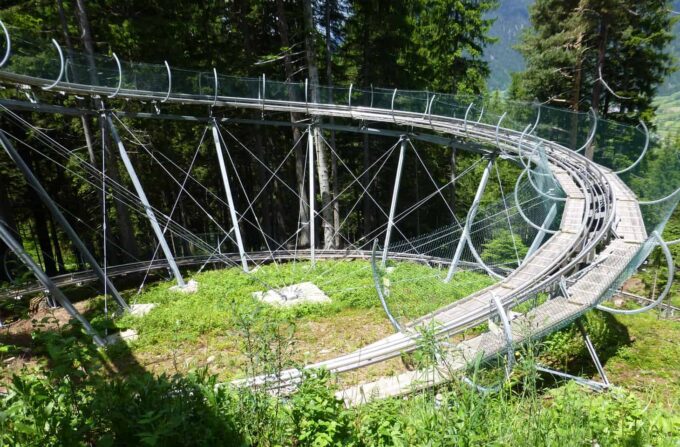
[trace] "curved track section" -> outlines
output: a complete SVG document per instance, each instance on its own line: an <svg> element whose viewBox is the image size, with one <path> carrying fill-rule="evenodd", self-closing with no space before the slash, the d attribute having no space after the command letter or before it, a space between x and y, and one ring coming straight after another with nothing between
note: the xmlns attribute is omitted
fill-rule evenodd
<svg viewBox="0 0 680 447"><path fill-rule="evenodd" d="M224 95L219 89L227 82L237 83L236 78L223 79L214 74L214 87L209 90L177 91L168 80L173 71L167 64L158 67L158 89L140 88L129 83L117 59L116 76L109 82L76 83L73 76L62 77L64 61L56 79L49 79L36 74L13 72L11 61L0 69L0 78L3 82L40 87L48 86L52 91L75 95L91 95L132 100L205 105L211 107L230 107L278 112L294 112L313 117L332 117L395 124L409 131L416 128L455 139L475 142L495 149L496 155L516 160L527 166L527 162L546 160L553 179L565 193L563 214L559 229L519 267L500 282L417 320L393 335L340 357L309 365L308 369L325 368L337 374L377 363L416 349L424 327L432 328L436 336L443 339L485 322L525 302L546 294L551 297L527 312L516 314L502 333L488 332L459 344L449 351L446 368L410 372L343 391L339 395L349 404L356 404L372 398L396 395L449 380L453 372L464 369L472 359L487 359L507 352L509 339L515 345L557 330L607 299L638 266L656 245L656 241L648 237L638 202L634 194L613 171L588 160L575 151L531 133L537 126L523 132L502 126L504 114L495 126L467 120L470 106L462 119L433 112L433 96L423 112L414 112L411 107L402 108L395 103L396 89L390 104L362 105L352 105L353 94L350 87L345 105L331 100L325 103L308 103L308 95L293 94L298 84L283 84L288 97L268 99L265 79L241 79L248 93L241 95ZM302 376L301 370L287 370L274 377L254 377L238 383L281 389L292 387ZM120 275L145 269L150 265L122 266ZM415 259L407 255L389 252L389 258ZM421 262L449 262L449 260L415 258ZM205 259L183 259L186 264L205 262ZM370 253L358 252L354 256L368 258ZM164 268L160 260L153 268Z"/></svg>

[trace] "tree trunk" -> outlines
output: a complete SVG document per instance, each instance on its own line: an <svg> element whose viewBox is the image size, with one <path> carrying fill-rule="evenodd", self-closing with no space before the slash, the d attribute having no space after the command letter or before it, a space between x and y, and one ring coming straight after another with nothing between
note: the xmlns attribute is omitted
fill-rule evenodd
<svg viewBox="0 0 680 447"><path fill-rule="evenodd" d="M304 174L305 152L300 143L301 133L298 127L292 126L293 142L295 145L295 168L299 199L299 216L302 227L299 233L298 244L302 247L309 246L309 209L308 196ZM282 46L289 50L290 45L286 15L285 13L284 0L276 0L277 12L278 19L277 24L278 29ZM284 56L284 64L286 81L292 81L294 70L291 59L290 54L287 50ZM291 123L298 121L296 114L291 113L290 116Z"/></svg>
<svg viewBox="0 0 680 447"><path fill-rule="evenodd" d="M319 189L321 196L323 236L324 238L324 249L334 249L333 212L331 205L330 178L327 152L325 146L321 140L318 128L314 127L314 136L316 156L316 165L318 175ZM314 43L314 36L315 30L314 25L312 4L311 0L304 0L303 4L304 8L305 40L306 58L311 88L311 99L313 103L319 103L319 80L318 69L316 61L316 51Z"/></svg>
<svg viewBox="0 0 680 447"><path fill-rule="evenodd" d="M602 88L602 81L599 74L603 73L606 53L607 33L608 24L606 15L602 15L600 23L600 28L598 40L598 60L596 66L595 78L598 80L594 84L592 92L592 100L591 105L596 114L599 113ZM591 144L586 148L585 155L588 159L593 160L595 144Z"/></svg>
<svg viewBox="0 0 680 447"><path fill-rule="evenodd" d="M267 244L267 238L272 236L272 227L274 220L271 204L271 193L260 193L265 186L267 179L267 172L264 166L260 163L255 163L255 173L257 182L253 189L253 197L259 196L259 204L258 210L252 209L252 213L254 217L254 222L259 221L262 228L262 232L267 236L263 236L264 239L260 242L260 246ZM256 55L257 53L253 40L253 34L247 18L248 1L238 1L235 9L227 8L232 10L234 14L234 20L239 31L243 38L243 45L248 55ZM263 128L259 125L255 125L255 150L256 156L263 161L267 158L266 148L263 142L262 134Z"/></svg>
<svg viewBox="0 0 680 447"><path fill-rule="evenodd" d="M59 241L59 236L56 227L52 218L48 218L49 226L49 230L51 234L51 239L53 247L53 251L55 255L55 259L57 264L58 273L62 274L66 272L66 269L61 248Z"/></svg>
<svg viewBox="0 0 680 447"><path fill-rule="evenodd" d="M89 118L85 115L81 116L81 120L90 162L92 165L96 165L96 159L93 144L94 140ZM57 0L58 11L62 30L62 33L65 40L68 54L71 59L73 59L74 49L68 30L67 22L63 6L63 0ZM81 99L76 99L77 102L81 107L83 102ZM79 82L79 79L74 79L75 82ZM92 64L95 64L92 59Z"/></svg>
<svg viewBox="0 0 680 447"><path fill-rule="evenodd" d="M340 225L339 190L338 167L336 139L335 130L330 130L330 142L332 150L331 159L332 195L333 220L334 244L335 248L341 248ZM331 28L332 27L331 12L332 0L325 1L325 35L326 57L326 81L329 88L333 88L332 55ZM334 119L332 116L329 123L334 124Z"/></svg>
<svg viewBox="0 0 680 447"><path fill-rule="evenodd" d="M576 67L575 68L575 76L572 88L571 108L574 112L571 117L570 146L571 149L577 149L578 139L578 121L581 91L582 70L583 56L581 52L583 34L582 32L578 34L575 47L578 54Z"/></svg>
<svg viewBox="0 0 680 447"><path fill-rule="evenodd" d="M331 198L327 154L323 144L318 143L320 131L317 126L314 129L317 152L317 162L319 185L319 191L321 195L321 201L323 222L324 246L325 249L331 249L336 248L335 243L334 227L333 222L333 209L331 205Z"/></svg>
<svg viewBox="0 0 680 447"><path fill-rule="evenodd" d="M76 0L76 14L81 32L81 37L88 61L91 82L96 85L97 81L96 68L94 57L94 45L86 6L84 0ZM114 200L116 208L120 242L123 249L127 252L124 256L136 258L138 255L138 249L128 211L125 205L118 200ZM101 118L99 118L103 149L106 154L106 160L108 176L114 181L120 183L120 176L116 154L107 148L106 139L105 124ZM87 141L89 132L91 139L88 146L92 146L94 140L92 136L91 128L88 121L84 119L83 126ZM103 109L104 103L99 99L95 99L95 105L98 110ZM91 161L94 166L98 166L94 162L94 150L92 150ZM107 224L107 229L111 226ZM102 208L105 206L102 202Z"/></svg>
<svg viewBox="0 0 680 447"><path fill-rule="evenodd" d="M12 205L9 199L7 188L7 182L3 179L0 183L0 224L2 224L11 231L12 231L15 237L20 243L22 242L17 228ZM6 254L9 249L0 239L0 262L3 262L6 258ZM5 273L4 265L0 267L0 281L10 281L12 278L7 277Z"/></svg>
<svg viewBox="0 0 680 447"><path fill-rule="evenodd" d="M267 244L267 236L271 236L272 230L273 215L271 207L271 193L259 192L264 188L267 181L267 173L264 166L260 163L257 163L256 169L257 181L257 185L254 189L254 197L260 194L260 205L259 219L261 223L262 230L266 236L263 236L263 244ZM262 129L258 124L255 128L255 151L259 160L266 160L266 155L265 147L262 140ZM253 214L256 212L253 208ZM258 219L257 215L254 219Z"/></svg>

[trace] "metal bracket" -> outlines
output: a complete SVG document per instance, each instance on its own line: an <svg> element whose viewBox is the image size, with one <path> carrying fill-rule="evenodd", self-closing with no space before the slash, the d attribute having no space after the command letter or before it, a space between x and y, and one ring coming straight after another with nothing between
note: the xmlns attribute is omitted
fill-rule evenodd
<svg viewBox="0 0 680 447"><path fill-rule="evenodd" d="M118 94L122 86L122 67L119 59L115 52L112 52L112 57L116 63L118 71L118 84L113 94L109 95L108 98L115 98Z"/></svg>
<svg viewBox="0 0 680 447"><path fill-rule="evenodd" d="M59 74L56 80L52 83L46 86L42 87L43 90L50 90L60 83L65 71L65 65L64 56L61 47L55 39L52 39L52 43L56 48L59 55L60 65L60 69Z"/></svg>
<svg viewBox="0 0 680 447"><path fill-rule="evenodd" d="M168 87L167 92L165 97L161 102L161 103L165 103L168 99L170 97L172 86L172 78L171 69L167 61L164 61L165 66L166 68L168 79Z"/></svg>
<svg viewBox="0 0 680 447"><path fill-rule="evenodd" d="M0 20L0 26L2 29L5 39L6 44L5 53L3 57L0 61L0 67L2 67L6 64L9 59L11 52L11 40L10 35L4 23Z"/></svg>
<svg viewBox="0 0 680 447"><path fill-rule="evenodd" d="M465 113L464 120L464 125L463 123L464 130L466 137L469 136L468 131L468 125L467 127L468 120L468 116L474 104L474 102L471 102L467 108Z"/></svg>
<svg viewBox="0 0 680 447"><path fill-rule="evenodd" d="M214 98L211 107L215 107L217 101L218 93L218 86L219 88L218 81L218 77L216 68L213 67L214 83Z"/></svg>
<svg viewBox="0 0 680 447"><path fill-rule="evenodd" d="M597 128L598 118L597 114L593 108L591 107L589 111L592 114L594 122L590 132L589 136L586 141L579 149L575 150L576 153L579 153L589 146L592 142L595 136Z"/></svg>

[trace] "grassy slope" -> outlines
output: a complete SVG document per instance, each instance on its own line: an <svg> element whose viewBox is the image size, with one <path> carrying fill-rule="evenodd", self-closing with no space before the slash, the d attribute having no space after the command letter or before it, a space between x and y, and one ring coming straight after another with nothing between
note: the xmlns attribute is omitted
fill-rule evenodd
<svg viewBox="0 0 680 447"><path fill-rule="evenodd" d="M626 389L636 392L646 399L660 403L671 410L680 411L680 320L660 319L655 311L642 314L633 316L617 316L616 319L627 328L631 343L618 349L615 355L608 360L605 366L611 382Z"/></svg>
<svg viewBox="0 0 680 447"><path fill-rule="evenodd" d="M160 372L184 372L194 367L208 365L211 371L225 379L244 374L247 358L243 355L248 332L263 335L273 332L283 332L290 340L289 354L293 361L303 363L337 356L389 335L393 331L382 309L374 288L370 263L363 261L321 261L312 272L308 263L285 264L280 266L270 265L262 267L254 274L246 275L236 269L205 272L195 277L199 284L198 294L181 295L169 290L170 283L159 283L138 297L138 302L153 302L159 305L143 318L127 317L118 322L120 327L136 329L140 337L131 347L131 352L124 351L118 356L129 359L130 366L140 366ZM390 307L397 318L407 321L461 298L492 283L487 276L470 272L459 272L451 283L447 284L433 278L443 273L428 267L400 262L389 275L390 285ZM305 305L283 308L260 304L252 297L252 293L311 280L333 300L330 304ZM399 365L390 363L376 370L375 374L388 374Z"/></svg>

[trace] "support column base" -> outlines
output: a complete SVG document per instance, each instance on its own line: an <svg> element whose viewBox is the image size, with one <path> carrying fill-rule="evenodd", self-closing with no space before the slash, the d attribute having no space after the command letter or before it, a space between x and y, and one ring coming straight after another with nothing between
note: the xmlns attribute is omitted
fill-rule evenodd
<svg viewBox="0 0 680 447"><path fill-rule="evenodd" d="M178 285L173 286L169 289L172 291L180 292L185 294L189 294L196 293L198 290L198 282L194 280L189 280L183 288Z"/></svg>

